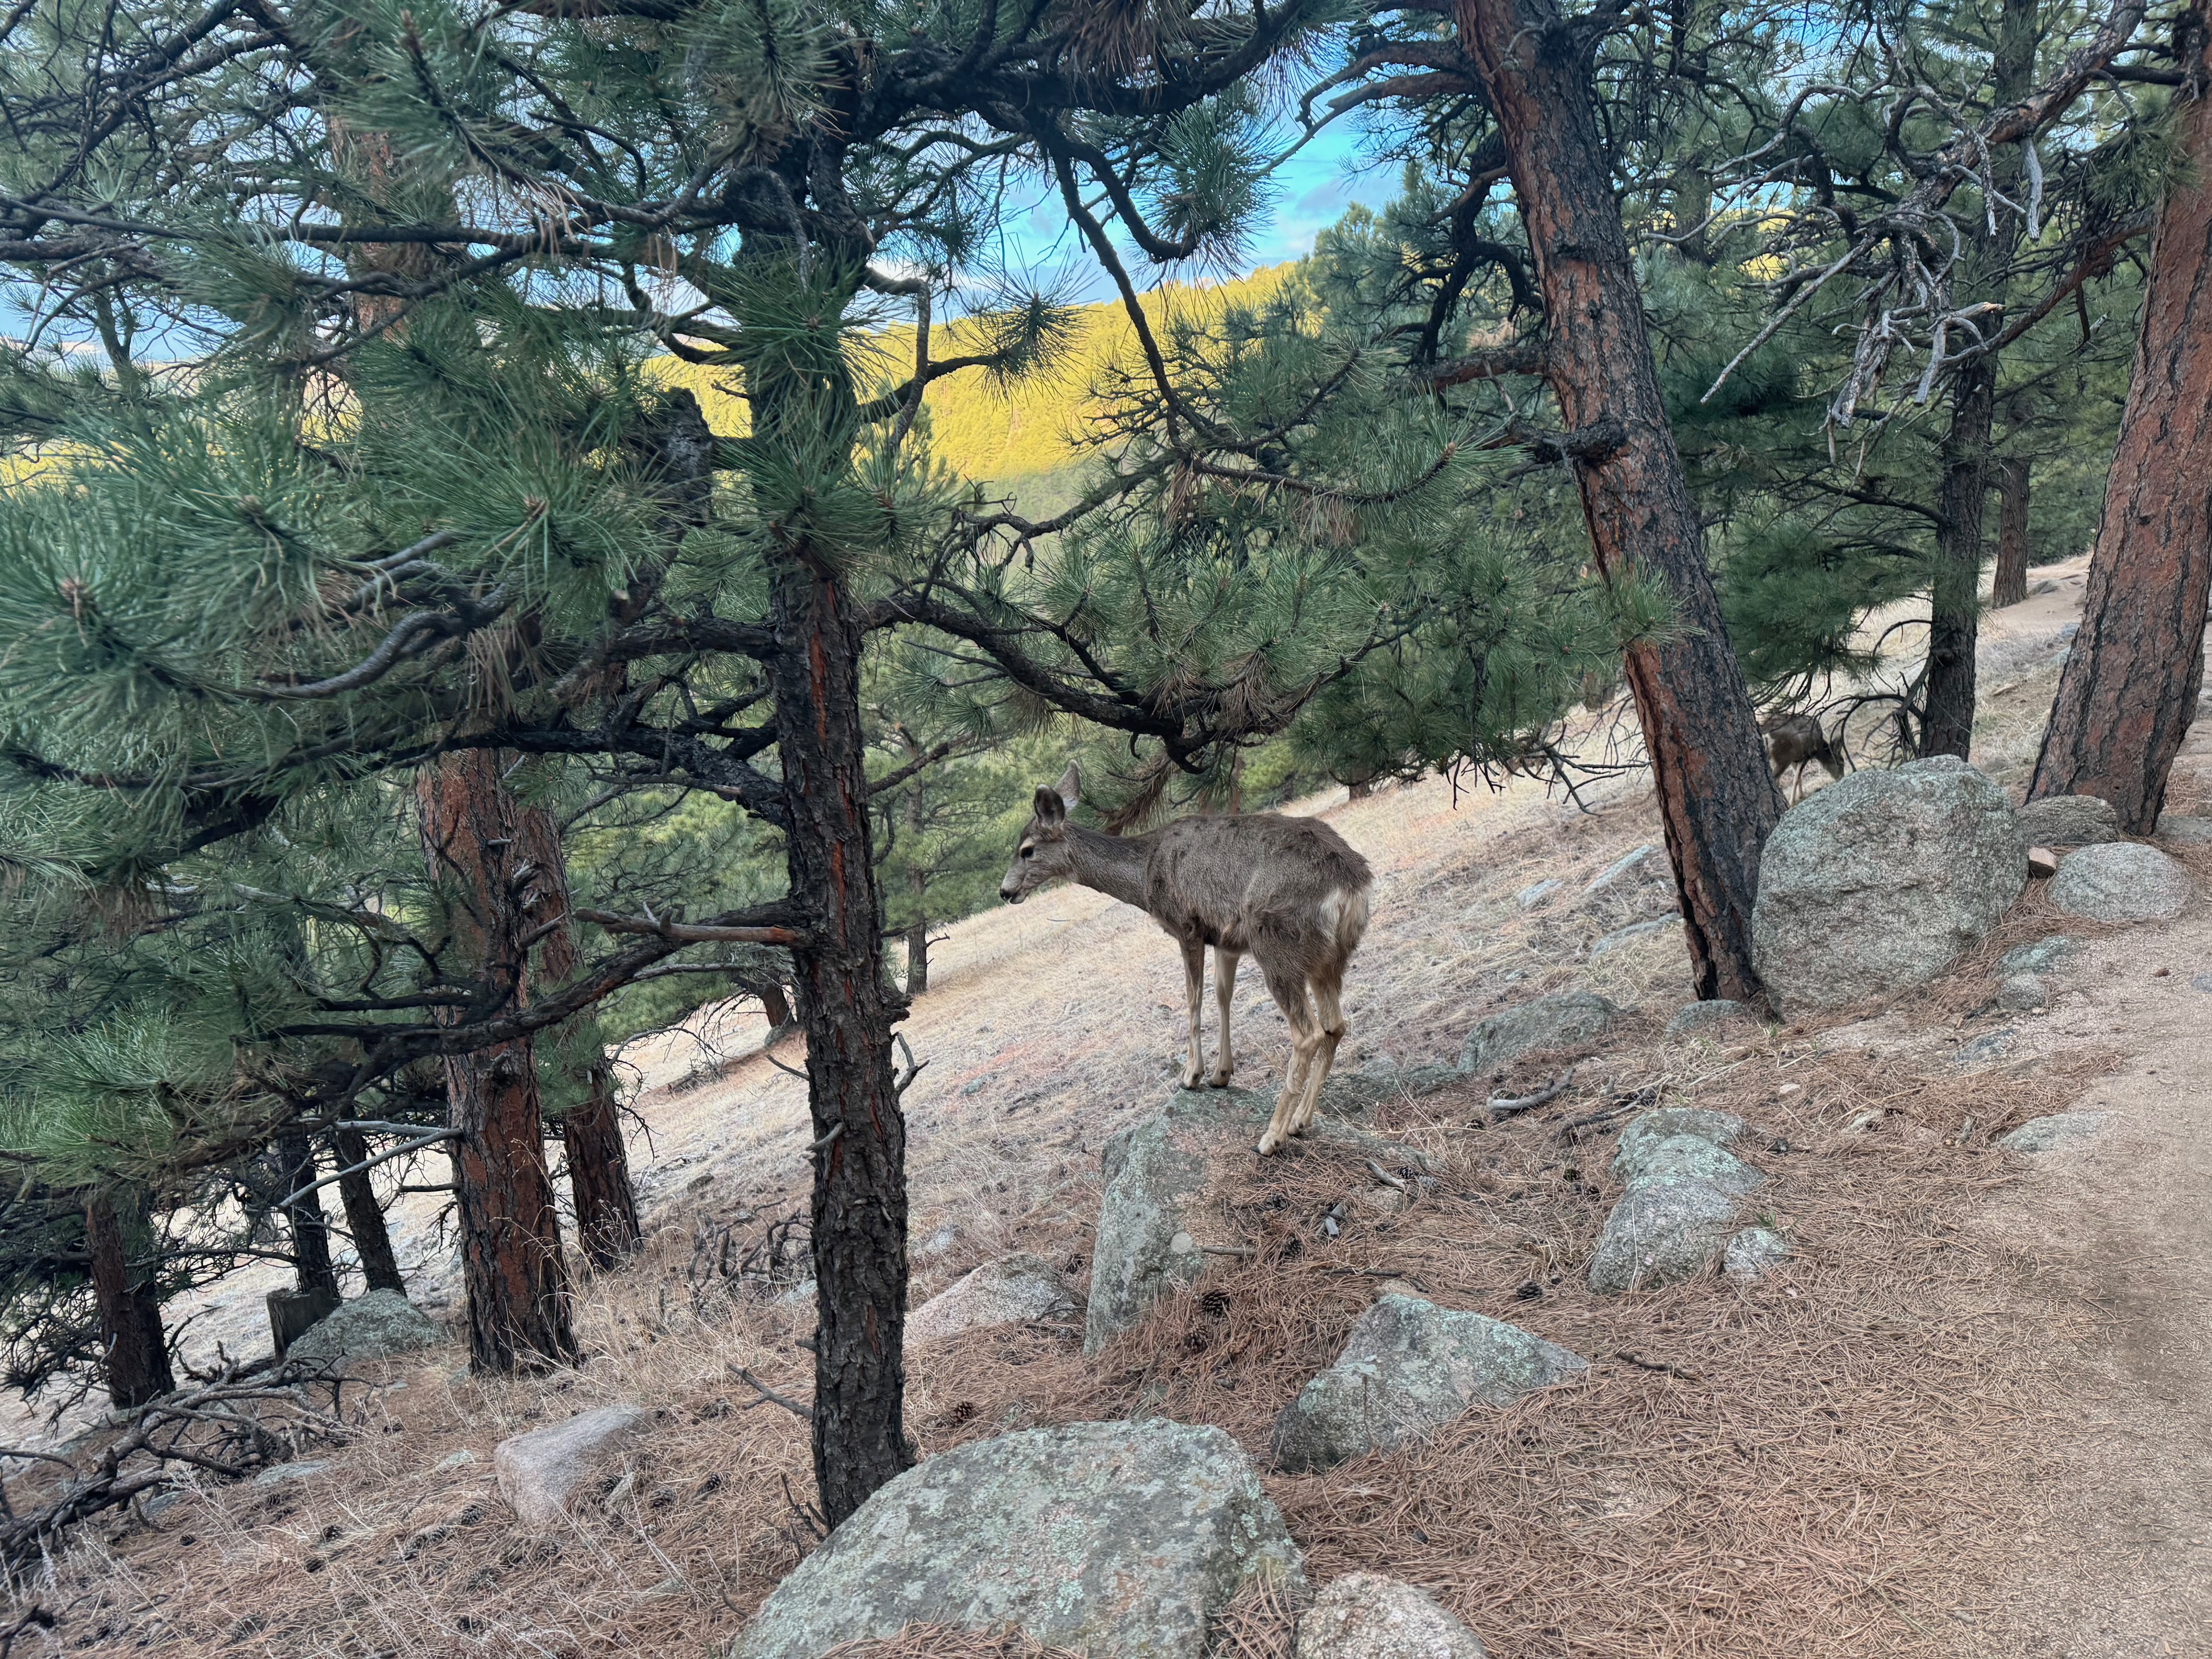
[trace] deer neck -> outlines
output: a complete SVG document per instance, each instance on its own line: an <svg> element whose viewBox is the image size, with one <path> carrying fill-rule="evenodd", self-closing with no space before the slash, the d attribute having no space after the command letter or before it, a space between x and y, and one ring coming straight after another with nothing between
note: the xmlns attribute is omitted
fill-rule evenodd
<svg viewBox="0 0 2212 1659"><path fill-rule="evenodd" d="M1146 878L1149 854L1145 837L1119 838L1070 823L1066 830L1074 882L1140 908L1145 908Z"/></svg>

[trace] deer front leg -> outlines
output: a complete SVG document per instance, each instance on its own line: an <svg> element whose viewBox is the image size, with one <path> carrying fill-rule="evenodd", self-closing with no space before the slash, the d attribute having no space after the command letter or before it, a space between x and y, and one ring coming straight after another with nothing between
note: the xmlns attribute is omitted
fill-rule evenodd
<svg viewBox="0 0 2212 1659"><path fill-rule="evenodd" d="M1204 1074L1201 1043L1201 1014L1203 998L1205 946L1202 941L1186 940L1182 946L1186 970L1188 1036L1186 1062L1180 1086L1188 1091L1200 1088Z"/></svg>
<svg viewBox="0 0 2212 1659"><path fill-rule="evenodd" d="M1268 988L1284 1015L1294 1041L1282 1091L1255 1150L1262 1156L1273 1155L1290 1138L1319 1036L1302 981L1283 981L1272 973L1267 976Z"/></svg>
<svg viewBox="0 0 2212 1659"><path fill-rule="evenodd" d="M1216 999L1219 1020L1219 1035L1216 1065L1208 1080L1213 1087L1227 1087L1231 1082L1234 1069L1231 1030L1231 1012L1236 978L1242 954L1217 945L1214 955Z"/></svg>

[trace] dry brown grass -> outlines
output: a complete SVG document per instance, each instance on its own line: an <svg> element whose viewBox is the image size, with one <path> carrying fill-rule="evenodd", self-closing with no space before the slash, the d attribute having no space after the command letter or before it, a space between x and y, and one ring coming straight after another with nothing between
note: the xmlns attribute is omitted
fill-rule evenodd
<svg viewBox="0 0 2212 1659"><path fill-rule="evenodd" d="M2023 1501L2017 1446L2065 1413L2020 1334L2026 1317L2045 1344L2079 1331L2094 1312L2026 1255L1990 1245L1971 1222L2008 1174L1985 1135L2069 1099L2097 1058L2081 1050L1959 1075L1945 1043L1983 1029L1996 953L2060 927L2035 892L1938 991L1853 1016L1883 1041L1854 1048L1839 1019L1735 1044L1661 1045L1659 1023L1689 993L1680 939L1663 933L1590 961L1600 923L1567 904L1522 910L1514 893L1542 876L1577 886L1657 830L1648 804L1622 786L1589 818L1525 788L1460 804L1434 781L1332 811L1377 868L1376 921L1356 964L1348 1062L1443 1059L1486 1012L1545 990L1588 985L1641 1009L1542 1110L1485 1129L1471 1091L1388 1103L1369 1125L1426 1154L1437 1180L1395 1215L1359 1150L1311 1141L1225 1187L1213 1225L1259 1254L1225 1265L1092 1361L1067 1327L1006 1326L910 1352L908 1424L923 1453L1024 1425L1152 1413L1224 1427L1267 1472L1271 1424L1389 1276L1410 1279L1442 1304L1508 1318L1589 1357L1589 1375L1504 1412L1479 1411L1428 1443L1311 1475L1263 1474L1318 1583L1359 1568L1418 1582L1470 1620L1499 1659L1730 1655L1778 1659L1950 1651L1949 1632L1998 1617L1980 1593L2014 1551ZM646 1097L665 1172L653 1238L638 1262L581 1287L578 1320L592 1362L556 1379L480 1384L449 1351L392 1367L324 1475L276 1487L214 1490L113 1536L87 1534L35 1595L64 1621L17 1650L344 1659L714 1652L813 1544L805 1426L736 1377L739 1367L804 1398L811 1314L712 1272L725 1228L743 1245L802 1202L798 1088L757 1059L704 1087ZM1181 1044L1181 989L1170 950L1144 919L1074 892L963 924L906 1030L929 1068L909 1097L917 1297L1011 1246L1082 1267L1095 1214L1099 1142L1157 1109ZM1629 1097L1740 1110L1756 1127L1747 1154L1772 1177L1744 1206L1790 1235L1791 1262L1743 1290L1714 1279L1623 1298L1591 1297L1581 1275L1610 1199L1610 1124L1563 1140L1559 1125ZM589 1504L557 1535L525 1534L493 1494L491 1449L502 1436L617 1399L651 1404L665 1424L619 1501ZM1017 1638L919 1628L840 1659L1047 1659ZM1218 1650L1243 1659L1282 1659L1296 1607L1257 1592L1221 1620ZM1262 992L1240 989L1240 1081L1265 1088L1285 1043ZM1507 1088L1548 1077L1569 1055L1526 1059ZM1316 1224L1349 1196L1348 1223L1332 1240ZM668 1082L699 1059L669 1048Z"/></svg>

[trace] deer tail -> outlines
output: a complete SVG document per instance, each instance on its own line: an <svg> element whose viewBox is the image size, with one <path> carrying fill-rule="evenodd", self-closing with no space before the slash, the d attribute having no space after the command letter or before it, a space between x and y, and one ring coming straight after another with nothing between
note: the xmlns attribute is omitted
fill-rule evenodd
<svg viewBox="0 0 2212 1659"><path fill-rule="evenodd" d="M1333 890L1322 902L1322 920L1325 933L1333 939L1340 960L1348 959L1359 943L1370 918L1370 897L1366 887L1339 888Z"/></svg>

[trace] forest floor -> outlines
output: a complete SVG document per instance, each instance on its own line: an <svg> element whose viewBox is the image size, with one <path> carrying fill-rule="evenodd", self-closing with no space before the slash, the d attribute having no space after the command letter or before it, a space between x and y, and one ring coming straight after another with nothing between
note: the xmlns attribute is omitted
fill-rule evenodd
<svg viewBox="0 0 2212 1659"><path fill-rule="evenodd" d="M1369 1124L1426 1152L1443 1180L1401 1213L1366 1201L1290 1265L1231 1264L1090 1360L1072 1328L1015 1325L909 1349L908 1426L925 1453L1015 1426L1152 1412L1227 1428L1253 1455L1318 1581L1363 1568L1419 1582L1471 1622L1498 1659L2019 1654L2089 1659L2212 1650L2212 1368L2203 1310L2212 1277L2212 1146L2198 1117L2212 1004L2191 980L2212 954L2212 904L2161 927L2062 929L2033 888L1992 937L1936 985L1842 1018L1669 1045L1660 1028L1690 994L1686 952L1670 928L1592 954L1608 925L1571 901L1595 874L1658 834L1644 777L1628 771L1586 791L1583 810L1524 782L1496 792L1431 780L1358 801L1312 801L1375 865L1374 922L1352 969L1343 1068L1447 1060L1483 1016L1542 992L1584 987L1632 1008L1553 1104L1485 1129L1479 1085L1383 1103ZM303 1453L319 1470L273 1485L205 1488L161 1511L89 1530L24 1599L59 1617L15 1653L233 1654L286 1659L716 1652L811 1545L805 1427L736 1376L806 1392L804 1088L757 1048L758 1014L732 1007L633 1048L650 1241L635 1263L579 1288L582 1369L539 1382L477 1382L454 1348L394 1360L348 1399L360 1432ZM1013 1248L1059 1259L1080 1287L1097 1202L1100 1143L1164 1104L1182 1050L1182 986L1175 950L1146 918L1087 890L1060 890L951 927L903 1032L924 1069L908 1096L915 1301ZM1509 1318L1591 1358L1587 1382L1469 1418L1428 1444L1305 1476L1268 1472L1269 1421L1337 1346L1386 1273L1412 1278L1439 1302ZM1561 1138L1564 1123L1639 1092L1743 1113L1770 1180L1758 1203L1794 1243L1787 1267L1741 1289L1717 1278L1622 1298L1590 1296L1580 1274L1610 1200L1607 1140ZM493 1494L491 1448L506 1434L617 1399L646 1402L663 1421L633 1482L556 1536L524 1533ZM2018 793L2056 680L2060 630L2079 609L2079 565L2038 572L2059 588L1985 622L1978 762ZM1359 1158L1304 1143L1251 1171L1254 1194L1292 1225L1376 1191ZM2084 940L2045 1015L1994 1014L1991 966L2002 949L2063 930ZM1286 1053L1283 1026L1248 963L1236 997L1239 1082L1264 1088ZM2112 1114L2082 1150L2021 1158L1986 1144L2012 1121L2078 1104ZM1255 1603L1223 1628L1225 1653L1287 1655L1286 1610ZM2212 811L2212 731L2176 769L2173 811ZM1962 1071L1960 1045L2008 1027L2009 1050ZM2212 884L2212 849L2172 848ZM1555 878L1559 898L1524 908L1521 890Z"/></svg>

